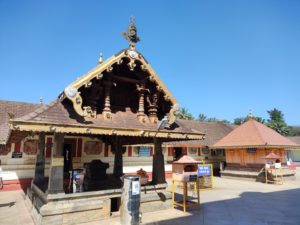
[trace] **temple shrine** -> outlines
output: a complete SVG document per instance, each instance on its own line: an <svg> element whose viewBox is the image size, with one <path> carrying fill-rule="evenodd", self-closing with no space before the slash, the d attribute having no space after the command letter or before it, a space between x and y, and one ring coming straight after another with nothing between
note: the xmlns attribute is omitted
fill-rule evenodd
<svg viewBox="0 0 300 225"><path fill-rule="evenodd" d="M271 153L279 157L278 159L281 164L286 167L284 173L285 176L292 176L295 174L287 168L286 151L290 149L299 148L299 145L298 145L287 138L281 135L272 129L263 124L253 119L250 120L242 124L213 145L213 147L226 149L225 150L226 163L227 165L224 171L221 171L221 176L226 177L240 177L249 178L257 180L260 180L262 170L265 166L266 162L266 157Z"/></svg>
<svg viewBox="0 0 300 225"><path fill-rule="evenodd" d="M122 50L105 61L100 57L98 65L66 87L56 100L47 105L41 105L28 106L28 113L17 113L9 115L5 136L1 139L3 146L2 152L6 149L10 150L17 147L28 153L35 155L29 159L35 162L33 180L27 194L27 203L36 224L45 224L54 223L61 224L97 221L107 218L118 209L121 193L121 182L120 177L124 174L123 167L123 154L132 154L131 146L142 144L151 144L152 170L152 177L144 189L141 198L141 211L157 210L171 206L170 201L170 193L166 192L165 162L162 143L179 140L203 140L204 134L197 130L190 128L183 123L177 120L175 114L179 108L176 100L163 83L148 62L136 48L136 44L139 40L135 23L131 20L128 30L122 34L129 42L129 48ZM82 192L76 192L72 187L72 179L70 174L74 169L85 170ZM114 160L106 160L109 155Z"/></svg>

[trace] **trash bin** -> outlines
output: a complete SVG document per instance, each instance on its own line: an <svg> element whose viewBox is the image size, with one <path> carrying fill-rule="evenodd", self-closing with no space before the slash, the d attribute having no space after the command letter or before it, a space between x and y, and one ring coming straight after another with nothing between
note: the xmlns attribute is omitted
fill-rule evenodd
<svg viewBox="0 0 300 225"><path fill-rule="evenodd" d="M123 177L123 184L121 200L120 218L121 222L122 225L139 225L140 223L140 177L138 176L128 175Z"/></svg>

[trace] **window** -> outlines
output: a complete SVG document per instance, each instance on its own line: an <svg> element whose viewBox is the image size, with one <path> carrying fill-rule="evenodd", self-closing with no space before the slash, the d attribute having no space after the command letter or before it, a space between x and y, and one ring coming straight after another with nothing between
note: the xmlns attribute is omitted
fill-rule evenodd
<svg viewBox="0 0 300 225"><path fill-rule="evenodd" d="M256 153L256 148L247 148L247 153Z"/></svg>
<svg viewBox="0 0 300 225"><path fill-rule="evenodd" d="M143 146L139 147L138 153L139 157L150 157L150 155L151 147L149 146Z"/></svg>
<svg viewBox="0 0 300 225"><path fill-rule="evenodd" d="M202 151L202 153L207 155L208 153L209 155L209 149L207 148L203 148Z"/></svg>
<svg viewBox="0 0 300 225"><path fill-rule="evenodd" d="M194 155L198 153L198 149L196 148L189 148L189 154Z"/></svg>

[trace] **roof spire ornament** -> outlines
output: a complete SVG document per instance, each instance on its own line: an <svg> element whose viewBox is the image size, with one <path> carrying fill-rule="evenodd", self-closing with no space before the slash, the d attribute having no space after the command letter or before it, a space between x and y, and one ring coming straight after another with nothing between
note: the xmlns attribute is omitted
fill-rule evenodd
<svg viewBox="0 0 300 225"><path fill-rule="evenodd" d="M131 50L132 49L135 49L135 44L140 41L140 39L137 35L137 29L135 23L135 19L132 15L130 19L130 24L129 24L127 33L125 32L121 32L121 33L125 39L129 41L130 45Z"/></svg>
<svg viewBox="0 0 300 225"><path fill-rule="evenodd" d="M103 61L103 55L101 51L98 61L98 62L100 65Z"/></svg>
<svg viewBox="0 0 300 225"><path fill-rule="evenodd" d="M252 109L249 109L249 112L248 117L250 118L254 118L252 111Z"/></svg>
<svg viewBox="0 0 300 225"><path fill-rule="evenodd" d="M41 107L43 104L43 97L41 96L39 100L40 102Z"/></svg>

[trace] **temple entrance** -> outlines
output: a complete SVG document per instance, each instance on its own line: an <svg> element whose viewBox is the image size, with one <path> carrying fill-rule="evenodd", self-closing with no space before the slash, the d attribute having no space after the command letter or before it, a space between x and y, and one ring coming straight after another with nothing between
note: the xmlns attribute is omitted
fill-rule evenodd
<svg viewBox="0 0 300 225"><path fill-rule="evenodd" d="M70 170L72 170L72 144L64 144L63 152L64 160L64 173L69 173Z"/></svg>
<svg viewBox="0 0 300 225"><path fill-rule="evenodd" d="M183 151L182 148L175 147L174 149L173 156L174 161L177 161L179 159L181 159L179 158L183 155Z"/></svg>
<svg viewBox="0 0 300 225"><path fill-rule="evenodd" d="M72 178L71 178L73 166L72 163L72 144L64 144L63 150L64 164L64 170L63 168L64 174L64 189L65 193L69 193L71 192L72 182Z"/></svg>

